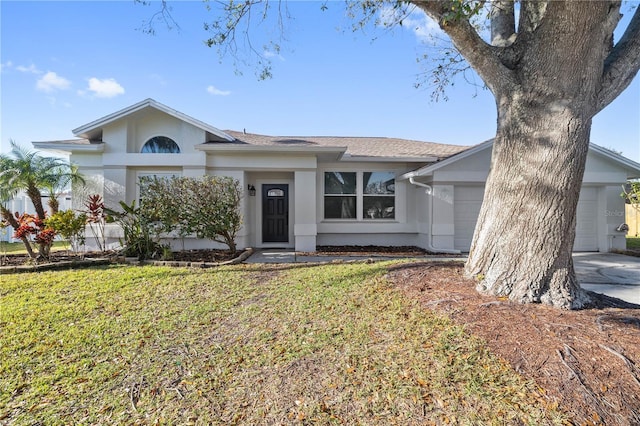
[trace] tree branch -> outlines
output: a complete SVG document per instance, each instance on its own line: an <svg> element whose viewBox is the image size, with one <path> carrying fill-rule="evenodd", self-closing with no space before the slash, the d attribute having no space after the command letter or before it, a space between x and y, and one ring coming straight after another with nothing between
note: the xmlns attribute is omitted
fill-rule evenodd
<svg viewBox="0 0 640 426"><path fill-rule="evenodd" d="M491 26L491 42L493 46L507 46L512 44L515 39L515 17L514 4L513 0L494 0L491 4L490 18Z"/></svg>
<svg viewBox="0 0 640 426"><path fill-rule="evenodd" d="M623 36L611 51L605 61L602 79L602 86L598 96L595 114L607 106L628 87L640 69L640 8L637 8Z"/></svg>
<svg viewBox="0 0 640 426"><path fill-rule="evenodd" d="M541 1L523 1L521 3L519 25L519 33L531 33L537 28L545 14L547 6L547 2Z"/></svg>
<svg viewBox="0 0 640 426"><path fill-rule="evenodd" d="M461 16L452 16L452 11L462 2L449 0L429 1L412 0L410 1L438 23L441 29L449 35L455 47L464 57L480 76L488 87L495 95L499 89L510 82L515 82L515 77L511 70L504 65L500 57L507 48L491 46L482 39L469 21L469 17Z"/></svg>

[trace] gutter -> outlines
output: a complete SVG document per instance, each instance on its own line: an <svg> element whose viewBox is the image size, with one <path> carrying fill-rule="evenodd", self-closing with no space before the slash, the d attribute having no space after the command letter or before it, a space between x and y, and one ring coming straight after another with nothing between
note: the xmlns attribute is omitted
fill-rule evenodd
<svg viewBox="0 0 640 426"><path fill-rule="evenodd" d="M427 213L428 211L428 220L427 245L426 249L430 251L436 253L455 254L459 254L462 252L460 250L450 249L445 249L434 247L432 244L432 237L431 233L433 216L433 203L432 198L433 194L433 190L431 186L420 182L415 181L414 177L409 177L409 182L414 185L420 187L425 188L425 192L428 196L427 203L428 201Z"/></svg>

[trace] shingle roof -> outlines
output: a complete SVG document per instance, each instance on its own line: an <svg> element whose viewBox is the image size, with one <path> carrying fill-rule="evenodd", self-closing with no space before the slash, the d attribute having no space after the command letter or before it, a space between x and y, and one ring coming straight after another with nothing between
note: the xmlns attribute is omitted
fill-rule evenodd
<svg viewBox="0 0 640 426"><path fill-rule="evenodd" d="M330 147L347 147L346 155L354 156L375 157L410 158L429 157L446 158L471 148L467 146L452 145L403 139L382 137L341 137L319 136L310 137L306 136L270 136L226 130L224 132L234 137L237 140L230 142L211 142L207 144L231 144L263 146L280 146L301 147L305 146Z"/></svg>

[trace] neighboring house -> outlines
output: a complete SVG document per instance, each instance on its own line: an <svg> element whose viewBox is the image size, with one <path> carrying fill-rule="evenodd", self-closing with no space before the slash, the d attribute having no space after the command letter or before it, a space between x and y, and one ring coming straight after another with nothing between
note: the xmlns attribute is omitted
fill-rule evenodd
<svg viewBox="0 0 640 426"><path fill-rule="evenodd" d="M179 176L227 175L239 180L245 191L242 207L244 225L237 239L238 247L289 248L299 251L314 251L318 245L413 245L436 251L468 251L490 165L491 141L470 147L389 138L349 137L277 137L222 130L183 114L151 99L141 102L77 128L72 132L80 139L61 141L33 142L36 148L67 153L91 182L87 189L74 191L74 202L80 205L87 194L100 193L108 206L116 206L119 200L131 201L139 198L138 180L143 176ZM615 230L624 220L624 201L620 195L620 187L628 178L640 176L640 164L592 144L578 210L576 250L601 251L625 247L624 233ZM209 242L192 239L184 243L187 248L203 247ZM108 235L113 240L119 235L112 229Z"/></svg>
<svg viewBox="0 0 640 426"><path fill-rule="evenodd" d="M36 214L33 204L24 191L21 191L12 199L4 203L5 207L11 212L21 214L23 213ZM0 228L0 241L7 242L20 242L21 240L12 238L14 231L13 227L9 226L5 228ZM70 209L72 205L71 193L62 193L58 198L59 206L59 211ZM48 207L49 196L43 194L42 199L43 205L48 216L50 214L50 210Z"/></svg>

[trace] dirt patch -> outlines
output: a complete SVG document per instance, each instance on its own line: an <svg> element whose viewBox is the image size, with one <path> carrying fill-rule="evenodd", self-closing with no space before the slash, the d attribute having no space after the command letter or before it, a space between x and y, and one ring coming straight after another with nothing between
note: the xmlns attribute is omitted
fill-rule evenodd
<svg viewBox="0 0 640 426"><path fill-rule="evenodd" d="M469 332L484 339L492 351L508 361L516 371L536 382L551 404L567 412L576 425L640 425L640 309L603 308L578 311L565 311L542 305L523 305L476 293L474 281L463 278L463 265L450 263L428 264L422 263L400 266L392 269L387 277L410 298L418 300L424 308L446 314L457 323L464 325Z"/></svg>

